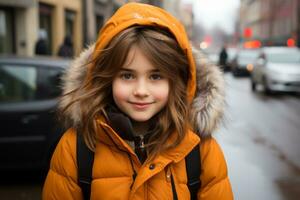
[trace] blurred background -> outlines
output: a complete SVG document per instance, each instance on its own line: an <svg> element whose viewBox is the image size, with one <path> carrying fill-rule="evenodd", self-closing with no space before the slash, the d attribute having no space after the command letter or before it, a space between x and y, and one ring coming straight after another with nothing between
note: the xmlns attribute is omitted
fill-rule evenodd
<svg viewBox="0 0 300 200"><path fill-rule="evenodd" d="M295 200L300 198L300 53L300 0L143 0L133 2L147 3L164 8L175 16L184 24L191 43L202 53L201 60L218 65L223 72L226 83L226 99L227 103L224 122L215 135L224 152L235 198L239 200ZM61 93L60 84L60 77L71 61L75 57L85 48L94 43L101 28L114 12L125 3L134 1L120 0L0 0L0 150L0 199L41 199L41 191L46 169L53 150L63 131L55 120L55 111L57 104L57 99Z"/></svg>

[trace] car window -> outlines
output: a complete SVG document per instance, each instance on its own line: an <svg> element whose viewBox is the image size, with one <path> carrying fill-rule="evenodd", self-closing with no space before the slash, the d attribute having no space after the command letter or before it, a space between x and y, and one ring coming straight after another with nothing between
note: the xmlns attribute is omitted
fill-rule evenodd
<svg viewBox="0 0 300 200"><path fill-rule="evenodd" d="M258 52L254 51L253 52L249 51L243 51L239 54L240 58L245 59L256 59L258 56Z"/></svg>
<svg viewBox="0 0 300 200"><path fill-rule="evenodd" d="M49 99L58 97L61 93L60 84L60 80L62 72L62 70L58 68L41 68L39 69L38 86L36 96L37 99Z"/></svg>
<svg viewBox="0 0 300 200"><path fill-rule="evenodd" d="M37 70L35 67L31 67L29 66L25 67L9 65L0 65L0 102L16 102L33 100L34 98L35 93L37 85L36 86L37 74Z"/></svg>
<svg viewBox="0 0 300 200"><path fill-rule="evenodd" d="M236 49L235 49L228 49L228 59L230 60L234 59L235 55L236 57L237 51Z"/></svg>
<svg viewBox="0 0 300 200"><path fill-rule="evenodd" d="M267 59L269 62L276 63L300 63L300 53L298 52L284 52L282 53L271 53L267 54Z"/></svg>
<svg viewBox="0 0 300 200"><path fill-rule="evenodd" d="M258 58L259 54L259 52L257 51L241 51L238 55L238 61L251 63L252 62L253 62Z"/></svg>
<svg viewBox="0 0 300 200"><path fill-rule="evenodd" d="M4 103L13 102L26 102L30 101L39 100L49 99L57 97L60 93L59 85L61 70L49 68L41 68L34 66L10 65L6 64L2 64L0 67L0 102L6 102Z"/></svg>

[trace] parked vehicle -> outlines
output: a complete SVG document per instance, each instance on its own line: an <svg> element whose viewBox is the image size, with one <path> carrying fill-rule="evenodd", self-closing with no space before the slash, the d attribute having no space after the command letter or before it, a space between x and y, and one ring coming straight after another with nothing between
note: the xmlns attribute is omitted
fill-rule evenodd
<svg viewBox="0 0 300 200"><path fill-rule="evenodd" d="M284 47L264 47L262 49L251 76L251 87L254 92L259 84L263 86L265 93L269 93L273 91L285 91L300 92L300 51L298 48Z"/></svg>
<svg viewBox="0 0 300 200"><path fill-rule="evenodd" d="M62 131L55 121L55 110L57 103L57 97L61 94L61 90L59 86L60 82L60 78L66 66L68 66L69 60L45 58L22 58L13 56L11 57L0 57L0 149L0 161L1 159L0 169L42 169L47 163L54 147Z"/></svg>
<svg viewBox="0 0 300 200"><path fill-rule="evenodd" d="M251 72L253 69L253 65L255 61L258 57L259 55L259 51L256 49L242 49L238 51L232 63L232 68L231 70L234 76L249 76Z"/></svg>

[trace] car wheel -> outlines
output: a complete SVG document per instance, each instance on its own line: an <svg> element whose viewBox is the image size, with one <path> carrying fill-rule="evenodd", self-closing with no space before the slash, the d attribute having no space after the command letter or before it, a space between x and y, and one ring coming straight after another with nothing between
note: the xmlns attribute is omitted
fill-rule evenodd
<svg viewBox="0 0 300 200"><path fill-rule="evenodd" d="M233 76L237 77L238 75L238 70L234 69L232 73L233 73Z"/></svg>

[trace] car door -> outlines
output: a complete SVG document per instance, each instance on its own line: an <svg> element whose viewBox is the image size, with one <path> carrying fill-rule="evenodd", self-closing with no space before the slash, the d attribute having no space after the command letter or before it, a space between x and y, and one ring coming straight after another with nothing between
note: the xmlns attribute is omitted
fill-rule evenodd
<svg viewBox="0 0 300 200"><path fill-rule="evenodd" d="M0 168L29 168L40 167L45 158L44 157L48 146L47 141L48 136L55 131L55 124L54 120L57 97L60 93L59 84L59 77L62 72L61 68L42 67L35 65L5 64L0 64L0 147L0 159L1 161Z"/></svg>

